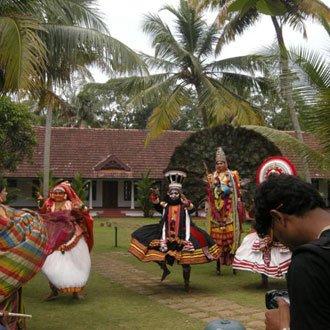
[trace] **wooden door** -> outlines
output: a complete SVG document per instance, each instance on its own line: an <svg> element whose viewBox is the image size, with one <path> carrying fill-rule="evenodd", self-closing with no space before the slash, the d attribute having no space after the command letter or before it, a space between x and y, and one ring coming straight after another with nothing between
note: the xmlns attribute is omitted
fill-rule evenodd
<svg viewBox="0 0 330 330"><path fill-rule="evenodd" d="M116 181L103 181L102 198L102 204L103 208L114 208L118 207L118 182Z"/></svg>

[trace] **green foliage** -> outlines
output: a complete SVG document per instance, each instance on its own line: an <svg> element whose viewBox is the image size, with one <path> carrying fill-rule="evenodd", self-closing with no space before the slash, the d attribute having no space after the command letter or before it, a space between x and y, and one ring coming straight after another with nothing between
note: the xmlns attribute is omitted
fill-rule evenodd
<svg viewBox="0 0 330 330"><path fill-rule="evenodd" d="M137 186L137 200L143 212L144 216L144 217L148 217L152 216L153 212L153 205L149 199L150 191L150 190L153 186L154 182L153 180L149 178L150 171L148 171L148 172L144 174L142 172L141 177L142 178L138 181Z"/></svg>
<svg viewBox="0 0 330 330"><path fill-rule="evenodd" d="M88 197L88 191L90 183L91 185L91 180L84 180L81 174L82 173L77 172L71 182L71 185L74 190L78 196L84 203L87 201Z"/></svg>
<svg viewBox="0 0 330 330"><path fill-rule="evenodd" d="M36 144L34 131L32 125L33 124L31 115L28 111L28 109L21 104L13 102L7 97L0 97L0 144L1 148L0 157L0 174L7 170L14 171L20 162L32 155L34 145Z"/></svg>
<svg viewBox="0 0 330 330"><path fill-rule="evenodd" d="M42 1L22 1L8 0L5 5L1 4L0 13L0 84L2 93L22 91L30 93L31 97L38 100L38 106L41 110L45 106L67 110L67 103L54 92L56 86L61 88L64 84L76 79L72 74L76 73L81 76L91 78L88 66L93 64L108 72L115 70L122 73L142 71L146 68L144 64L136 53L116 39L111 37L105 24L102 20L96 8L96 0L90 0L78 1L74 0Z"/></svg>
<svg viewBox="0 0 330 330"><path fill-rule="evenodd" d="M240 93L244 87L252 93L260 90L262 85L266 86L266 80L255 75L263 71L264 61L261 56L242 56L220 60L213 60L214 47L218 36L216 24L208 25L200 14L188 6L186 1L181 0L178 9L167 5L163 8L175 18L173 30L156 14L147 15L143 24L143 29L151 38L155 52L154 57L146 54L141 55L151 71L158 72L150 75L125 77L110 80L104 84L94 85L95 94L99 95L103 90L122 92L129 97L134 108L143 105L155 105L152 113L149 118L147 126L150 130L148 140L154 138L180 121L183 109L190 109L194 114L188 117L197 117L204 127L207 127L221 123L232 123L236 125L247 124L260 124L264 122L259 111L243 98Z"/></svg>
<svg viewBox="0 0 330 330"><path fill-rule="evenodd" d="M38 183L34 185L33 184L33 188L35 192L35 193L33 197L38 201L38 195L39 193L42 197L47 198L47 196L44 196L43 191L43 172L39 172L37 173ZM50 169L49 174L49 190L62 181L64 180L57 178L55 178L52 171Z"/></svg>
<svg viewBox="0 0 330 330"><path fill-rule="evenodd" d="M208 129L197 132L192 135L180 146L175 149L168 166L169 169L180 168L187 172L187 177L183 186L187 197L191 199L196 206L202 205L206 194L206 172L204 162L210 172L215 170L215 156L216 148L221 146L226 154L229 167L232 170L238 170L241 179L247 179L251 182L245 186L246 192L244 196L249 205L255 188L255 177L257 168L265 158L271 155L281 155L280 150L273 144L261 135L252 131L240 127L236 128L228 125L224 125Z"/></svg>
<svg viewBox="0 0 330 330"><path fill-rule="evenodd" d="M8 181L7 179L0 176L0 187L2 187L2 189L0 189L0 193L3 188L6 188L7 193L6 200L5 204L9 204L14 201L19 197L20 193L20 189L12 187L8 187Z"/></svg>

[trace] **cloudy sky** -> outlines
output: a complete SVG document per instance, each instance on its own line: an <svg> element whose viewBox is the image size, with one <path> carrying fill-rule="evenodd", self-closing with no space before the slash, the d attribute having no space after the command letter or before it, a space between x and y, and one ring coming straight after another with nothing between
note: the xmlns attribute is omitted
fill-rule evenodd
<svg viewBox="0 0 330 330"><path fill-rule="evenodd" d="M156 13L166 4L177 6L180 0L98 0L99 10L105 22L108 24L111 35L126 44L134 50L152 54L152 49L148 37L142 32L141 25L143 18L146 13ZM226 46L221 54L223 58L247 54L252 53L264 46L270 45L275 38L274 29L269 17L263 17L256 26L248 30L236 41ZM327 48L329 51L329 38L324 30L317 24L310 22L307 27L308 39L307 43L309 47L323 51ZM301 44L307 44L299 34L287 29L285 32L286 41L288 45ZM94 76L96 81L105 81L107 77L95 70ZM159 12L160 16L168 23L171 19L171 15L164 12ZM330 6L330 0L323 0L324 3ZM211 14L207 16L211 23L213 17Z"/></svg>

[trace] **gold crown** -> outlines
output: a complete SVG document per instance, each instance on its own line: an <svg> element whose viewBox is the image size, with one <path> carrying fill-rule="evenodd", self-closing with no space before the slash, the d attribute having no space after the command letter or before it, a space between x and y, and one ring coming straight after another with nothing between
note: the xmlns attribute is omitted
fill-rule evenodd
<svg viewBox="0 0 330 330"><path fill-rule="evenodd" d="M216 151L216 155L215 159L217 163L217 161L222 161L227 162L226 160L226 156L222 148L220 147L218 147Z"/></svg>

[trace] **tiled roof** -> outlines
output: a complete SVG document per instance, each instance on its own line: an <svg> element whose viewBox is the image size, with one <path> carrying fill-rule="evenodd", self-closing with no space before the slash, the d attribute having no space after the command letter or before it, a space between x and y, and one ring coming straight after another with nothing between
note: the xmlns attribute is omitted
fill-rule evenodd
<svg viewBox="0 0 330 330"><path fill-rule="evenodd" d="M145 148L144 143L147 134L147 130L123 129L109 129L75 128L56 127L52 128L51 145L51 158L50 162L53 175L60 178L69 178L73 177L75 173L80 172L84 178L140 178L142 173L144 173L150 169L150 178L163 178L163 171L167 166L171 156L176 146L180 145L192 132L174 131L167 131L157 139L153 141ZM37 145L31 162L25 161L18 166L17 170L13 173L7 173L6 176L15 177L36 177L38 172L42 171L43 165L44 127L36 127ZM122 167L122 169L115 168L111 169L99 169L98 165L103 164L112 155L121 163L125 164L127 168Z"/></svg>
<svg viewBox="0 0 330 330"><path fill-rule="evenodd" d="M142 173L150 170L150 177L156 179L163 179L163 174L176 147L180 145L192 133L183 131L167 131L158 138L145 147L144 142L147 134L147 130L121 129L68 128L60 127L52 128L51 169L55 177L64 178L71 178L79 171L84 178L140 178ZM35 178L38 172L42 172L44 136L45 127L36 127L37 145L33 156L30 162L26 161L19 165L16 171L12 173L6 173L7 177ZM292 160L298 170L302 171L302 160L291 150L282 150L283 154ZM314 149L319 149L316 139L312 135L304 133L305 142ZM327 176L315 169L311 168L311 177L320 178ZM110 167L113 162L114 166ZM293 135L293 132L288 132Z"/></svg>

